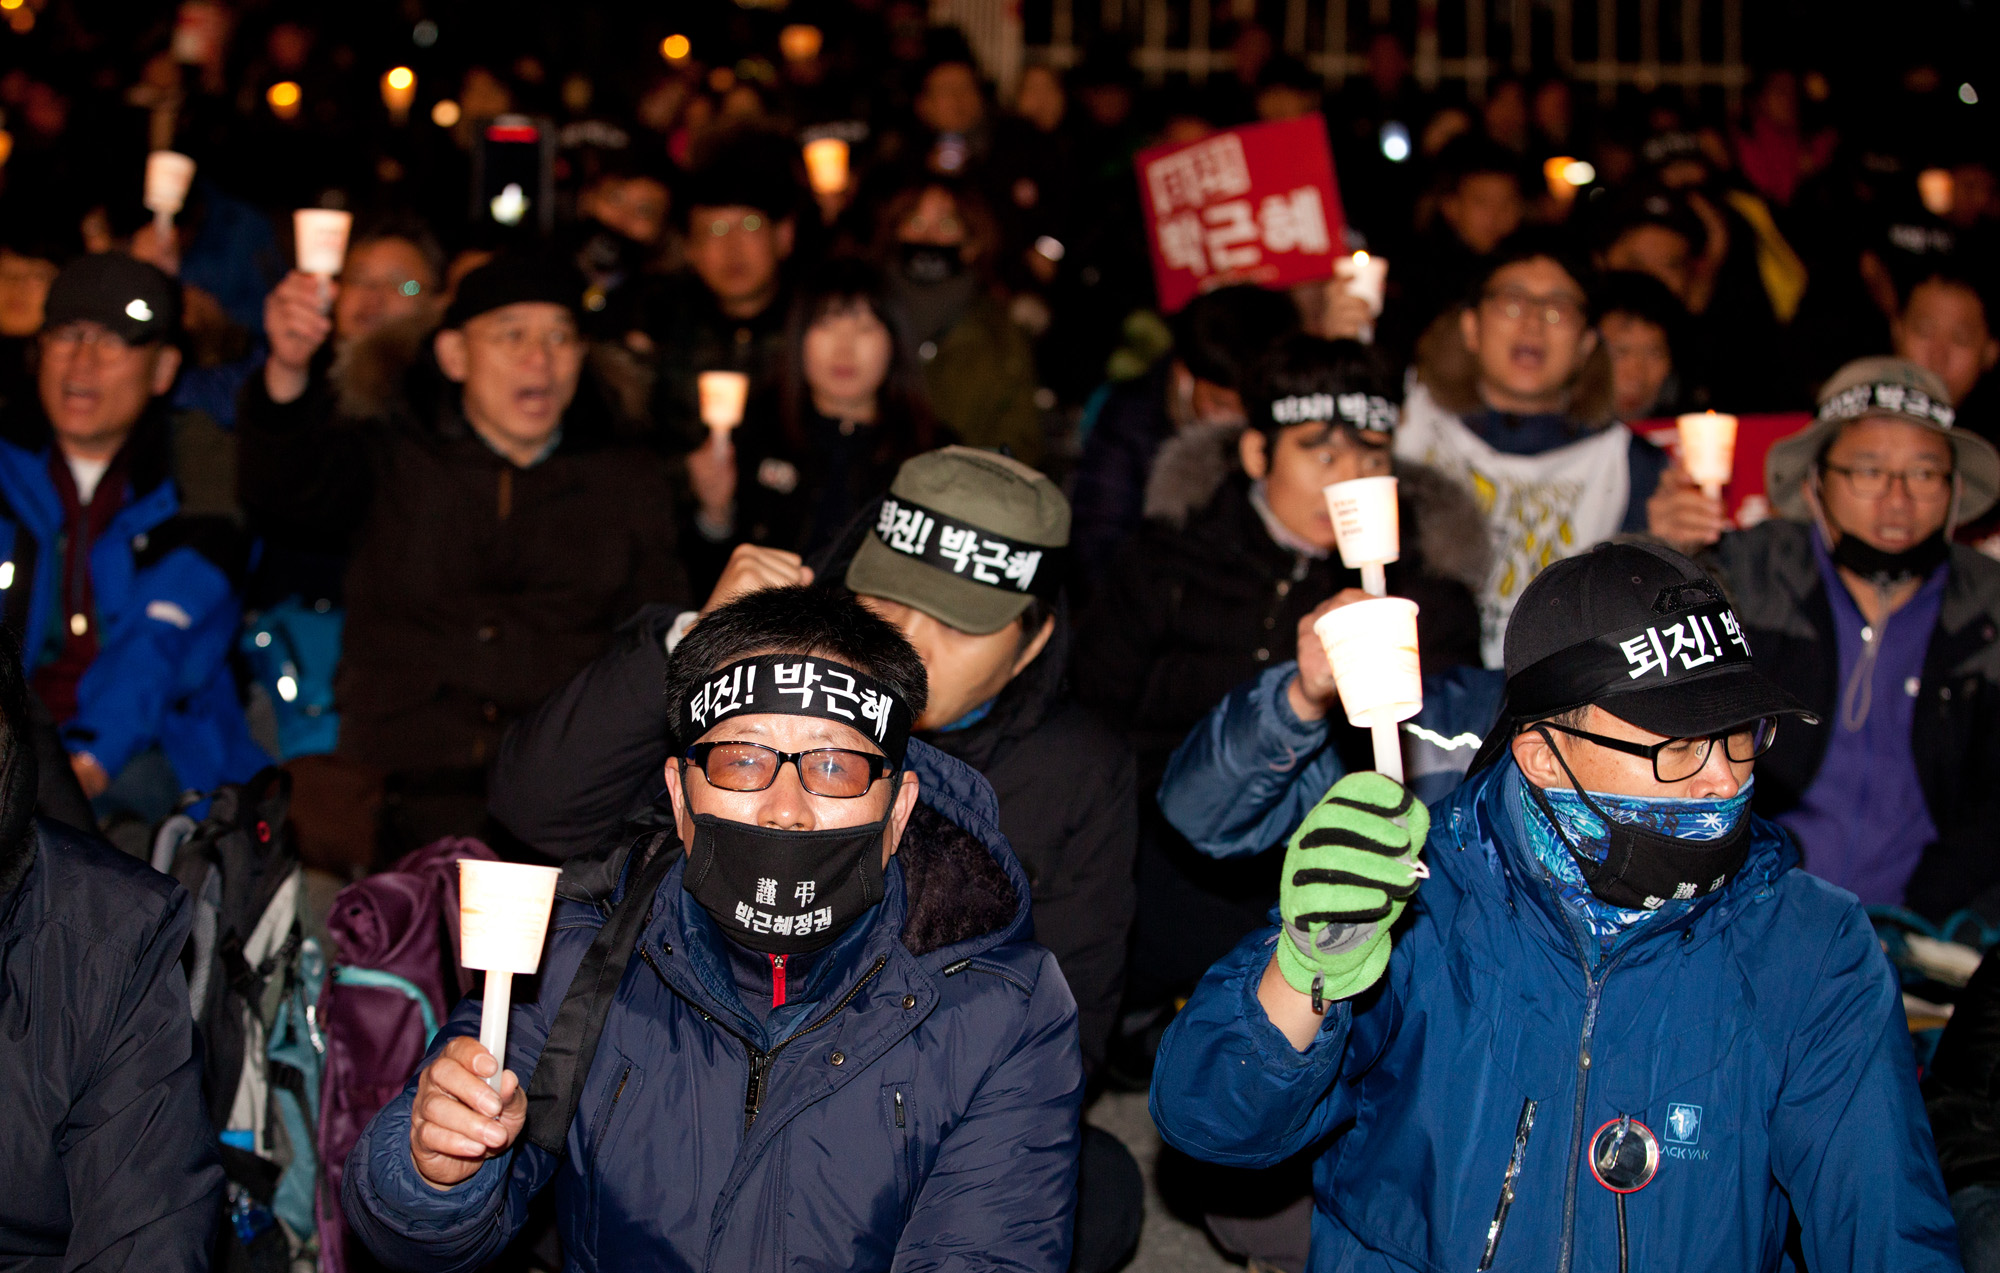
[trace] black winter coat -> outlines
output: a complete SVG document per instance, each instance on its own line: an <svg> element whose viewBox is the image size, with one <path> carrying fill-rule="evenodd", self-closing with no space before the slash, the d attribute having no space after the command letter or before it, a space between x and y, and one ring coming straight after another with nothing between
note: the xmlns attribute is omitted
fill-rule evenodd
<svg viewBox="0 0 2000 1273"><path fill-rule="evenodd" d="M1988 955L1957 999L1951 1020L1942 1033L1923 1091L1947 1194L1972 1185L2000 1185L2000 960Z"/></svg>
<svg viewBox="0 0 2000 1273"><path fill-rule="evenodd" d="M1093 1068L1101 1058L1117 1011L1127 935L1134 908L1134 765L1122 739L1064 692L1067 643L1059 616L1056 636L1033 663L1002 692L988 717L969 729L922 737L985 775L999 798L999 823L1031 881L1035 938L1054 954L1077 1001L1086 1064ZM675 614L657 606L633 621L608 651L509 733L494 772L489 810L508 830L546 854L565 859L588 851L659 796L669 752L667 708L660 690L666 662L663 638ZM829 566L826 577L840 578L840 567Z"/></svg>
<svg viewBox="0 0 2000 1273"><path fill-rule="evenodd" d="M202 1095L200 1051L179 956L192 923L188 896L180 884L107 846L47 820L28 823L24 811L33 799L32 766L27 766L27 793L7 792L8 823L0 847L0 1176L0 1268L25 1273L77 1270L188 1273L206 1270L224 1188ZM10 765L9 786L24 768Z"/></svg>
<svg viewBox="0 0 2000 1273"><path fill-rule="evenodd" d="M1126 729L1140 758L1142 783L1156 783L1169 754L1193 727L1233 689L1273 665L1295 659L1298 622L1341 589L1360 586L1360 575L1332 556L1314 559L1274 543L1250 498L1248 479L1239 474L1226 479L1205 506L1181 522L1151 517L1103 576L1079 629L1072 676L1081 697ZM1408 535L1406 558L1389 567L1390 592L1419 602L1420 657L1427 672L1478 661L1477 620L1471 594L1463 583L1429 574Z"/></svg>
<svg viewBox="0 0 2000 1273"><path fill-rule="evenodd" d="M1911 739L1916 768L1938 838L1926 848L1905 890L1906 905L1936 920L1969 905L2000 919L2000 852L1994 833L2000 825L2000 627L2000 565L1963 546L1953 545L1943 605L1925 657ZM1819 771L1836 714L1839 668L1832 610L1813 552L1810 526L1775 519L1723 539L1710 558L1744 625L1757 667L1817 714L1822 725L1782 727L1772 751L1758 761L1755 808L1768 819L1796 807Z"/></svg>
<svg viewBox="0 0 2000 1273"><path fill-rule="evenodd" d="M351 536L343 658L336 682L341 755L381 770L404 773L477 771L493 758L506 725L537 704L602 651L616 626L648 602L681 601L689 591L676 549L674 499L666 463L651 451L616 439L610 390L587 369L554 453L525 470L500 457L473 432L458 409L458 393L421 357L401 393L362 415L320 381L292 404L273 404L258 376L246 386L239 415L241 499L266 535L322 543Z"/></svg>

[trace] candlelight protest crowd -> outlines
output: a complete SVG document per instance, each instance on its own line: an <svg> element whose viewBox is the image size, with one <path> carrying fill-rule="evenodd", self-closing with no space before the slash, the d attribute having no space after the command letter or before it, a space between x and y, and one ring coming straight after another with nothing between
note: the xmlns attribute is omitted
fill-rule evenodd
<svg viewBox="0 0 2000 1273"><path fill-rule="evenodd" d="M1160 78L1112 32L1016 68L912 0L697 6L274 5L265 0L0 0L0 846L0 1270L1132 1269L1146 1207L1165 1201L1225 1257L1260 1270L2000 1270L2000 929L2000 147L1961 50L1887 46L1869 70L1773 62L1731 87L1607 92L1552 72L1422 84L1411 26L1353 27L1366 70L1341 79L1283 52L1271 5L1215 5L1218 70ZM1106 1093L1143 1094L1165 1148L1148 1163L1085 1115Z"/></svg>

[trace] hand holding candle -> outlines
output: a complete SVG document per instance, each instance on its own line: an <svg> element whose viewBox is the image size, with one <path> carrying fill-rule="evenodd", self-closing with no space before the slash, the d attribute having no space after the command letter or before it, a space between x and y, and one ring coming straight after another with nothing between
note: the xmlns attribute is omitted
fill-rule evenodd
<svg viewBox="0 0 2000 1273"><path fill-rule="evenodd" d="M1423 704L1416 621L1418 606L1407 599L1382 597L1339 607L1322 616L1313 627L1326 651L1349 723L1372 732L1377 770L1399 782L1404 779L1397 725L1418 714Z"/></svg>
<svg viewBox="0 0 2000 1273"><path fill-rule="evenodd" d="M697 385L700 418L710 430L726 433L739 426L743 418L750 380L745 373L730 371L706 371L698 374Z"/></svg>
<svg viewBox="0 0 2000 1273"><path fill-rule="evenodd" d="M330 308L331 282L342 271L352 220L351 214L345 211L313 208L296 210L294 214L295 254L298 271L313 277L320 282L321 312Z"/></svg>
<svg viewBox="0 0 2000 1273"><path fill-rule="evenodd" d="M1384 306L1388 260L1364 251L1358 251L1348 256L1335 258L1335 285L1367 306L1370 322L1357 337L1365 344L1372 344L1374 319L1379 318Z"/></svg>
<svg viewBox="0 0 2000 1273"><path fill-rule="evenodd" d="M487 973L482 1007L480 1043L500 1064L487 1082L498 1093L504 1068L512 975L533 973L539 965L559 872L556 868L483 861L460 860L461 965Z"/></svg>
<svg viewBox="0 0 2000 1273"><path fill-rule="evenodd" d="M194 159L174 151L159 150L149 153L146 166L143 202L145 207L154 214L156 228L162 235L171 234L173 220L183 208L196 168Z"/></svg>
<svg viewBox="0 0 2000 1273"><path fill-rule="evenodd" d="M1370 477L1331 484L1324 489L1343 565L1361 571L1365 590L1377 597L1386 595L1386 564L1397 561L1400 555L1400 535L1397 479L1393 477Z"/></svg>
<svg viewBox="0 0 2000 1273"><path fill-rule="evenodd" d="M1712 411L1679 415L1677 422L1682 464L1696 484L1712 499L1718 499L1733 475L1733 459L1738 423L1737 417Z"/></svg>

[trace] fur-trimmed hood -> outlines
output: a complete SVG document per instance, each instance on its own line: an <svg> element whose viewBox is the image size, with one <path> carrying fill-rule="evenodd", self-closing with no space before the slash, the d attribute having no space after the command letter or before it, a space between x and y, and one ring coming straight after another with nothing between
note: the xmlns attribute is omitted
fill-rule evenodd
<svg viewBox="0 0 2000 1273"><path fill-rule="evenodd" d="M1403 525L1415 530L1415 542L1404 544L1421 572L1456 581L1477 593L1489 576L1493 553L1485 521L1467 488L1428 466L1399 459L1396 464ZM1143 515L1178 527L1214 500L1225 482L1240 472L1236 457L1242 426L1200 425L1184 430L1163 444L1148 478Z"/></svg>
<svg viewBox="0 0 2000 1273"><path fill-rule="evenodd" d="M1466 348L1460 329L1460 309L1454 305L1430 324L1418 341L1414 370L1416 382L1423 384L1441 406L1457 415L1473 415L1489 410L1477 390L1477 365L1474 355ZM1586 360L1572 388L1568 415L1579 435L1611 425L1616 415L1609 355L1601 338Z"/></svg>
<svg viewBox="0 0 2000 1273"><path fill-rule="evenodd" d="M407 417L418 421L456 414L457 393L436 364L431 345L439 326L428 315L389 322L341 349L333 358L327 374L339 417L362 420ZM627 439L644 434L651 426L648 406L654 374L642 359L620 344L597 341L588 343L583 377L564 422L565 435L575 430Z"/></svg>

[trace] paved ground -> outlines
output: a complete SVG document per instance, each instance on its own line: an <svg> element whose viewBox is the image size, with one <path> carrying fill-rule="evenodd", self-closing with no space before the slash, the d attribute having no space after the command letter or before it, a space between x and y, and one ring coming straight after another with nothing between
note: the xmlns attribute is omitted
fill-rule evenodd
<svg viewBox="0 0 2000 1273"><path fill-rule="evenodd" d="M1136 1157L1147 1183L1147 1212L1136 1256L1128 1267L1129 1273L1239 1273L1241 1268L1218 1253L1201 1230L1170 1215L1160 1200L1154 1182L1154 1165L1162 1144L1147 1111L1145 1094L1113 1093L1104 1094L1089 1111L1087 1120L1117 1136Z"/></svg>

